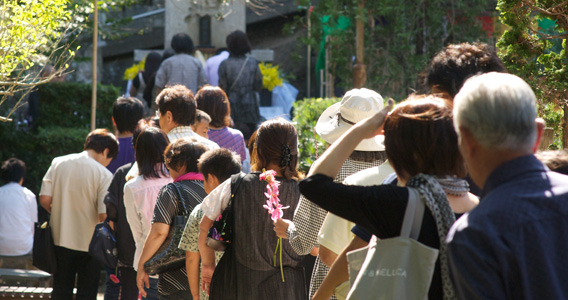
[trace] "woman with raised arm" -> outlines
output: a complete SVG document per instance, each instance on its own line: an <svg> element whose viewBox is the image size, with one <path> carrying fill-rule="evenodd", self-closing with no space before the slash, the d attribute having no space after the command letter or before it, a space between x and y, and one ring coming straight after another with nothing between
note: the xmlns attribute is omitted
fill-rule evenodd
<svg viewBox="0 0 568 300"><path fill-rule="evenodd" d="M465 176L466 170L458 149L457 137L453 127L450 103L443 99L435 96L411 96L408 100L396 106L391 114L386 117L393 104L391 100L385 109L375 115L355 125L332 145L312 167L309 177L300 183L301 192L308 199L337 215L359 224L381 239L390 238L399 236L406 207L410 188L417 189L426 207L418 241L427 246L440 250L428 294L429 299L453 299L455 295L449 277L446 256L445 237L456 216L473 208L478 202L474 195L468 194L468 187L465 181L459 178ZM382 133L384 128L386 156L397 173L399 186L387 185L362 187L345 185L332 182L341 165L361 140L374 137ZM323 295L318 292L313 299L329 299L330 293ZM339 260L332 265L331 273ZM325 280L320 289L325 288Z"/></svg>

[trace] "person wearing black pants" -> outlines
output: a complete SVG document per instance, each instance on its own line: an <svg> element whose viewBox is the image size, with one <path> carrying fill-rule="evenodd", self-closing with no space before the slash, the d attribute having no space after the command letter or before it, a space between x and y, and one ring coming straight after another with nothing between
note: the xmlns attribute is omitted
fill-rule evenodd
<svg viewBox="0 0 568 300"><path fill-rule="evenodd" d="M54 276L53 285L52 299L57 300L73 300L73 288L75 288L75 277L77 274L77 294L76 299L96 299L97 295L101 266L97 260L90 256L88 252L77 251L58 246L55 247L58 270Z"/></svg>

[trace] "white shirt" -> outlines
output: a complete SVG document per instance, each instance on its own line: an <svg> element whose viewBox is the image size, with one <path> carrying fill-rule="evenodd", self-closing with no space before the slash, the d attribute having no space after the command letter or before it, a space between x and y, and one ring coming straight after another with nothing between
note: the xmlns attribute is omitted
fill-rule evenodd
<svg viewBox="0 0 568 300"><path fill-rule="evenodd" d="M99 214L107 213L104 200L112 179L112 173L85 152L71 154L55 158L43 179L40 195L52 196L52 205L50 223L55 245L78 251L87 252L96 225L99 221Z"/></svg>
<svg viewBox="0 0 568 300"><path fill-rule="evenodd" d="M140 256L147 236L151 228L154 209L158 195L162 187L173 181L170 177L153 178L145 179L141 175L125 183L124 191L124 202L127 220L132 232L136 247L133 264L134 269L137 270Z"/></svg>
<svg viewBox="0 0 568 300"><path fill-rule="evenodd" d="M33 246L34 226L34 222L37 222L37 204L35 195L28 189L14 182L10 182L0 188L0 255L13 256L25 255L31 252Z"/></svg>
<svg viewBox="0 0 568 300"><path fill-rule="evenodd" d="M203 210L205 216L211 220L215 220L224 210L228 205L231 198L231 177L218 186L212 191L208 195L203 201L201 205L201 209Z"/></svg>
<svg viewBox="0 0 568 300"><path fill-rule="evenodd" d="M319 232L318 237L319 244L338 254L350 243L354 236L350 229L356 224L331 213L328 214ZM366 169L353 174L344 179L343 183L347 185L354 185L365 186L380 185L388 175L394 173L394 170L387 160L386 162L379 166Z"/></svg>
<svg viewBox="0 0 568 300"><path fill-rule="evenodd" d="M206 61L205 66L205 70L206 76L210 85L214 86L218 86L219 82L219 78L218 71L220 63L229 57L229 52L227 51L222 51L221 53L212 57L211 57Z"/></svg>

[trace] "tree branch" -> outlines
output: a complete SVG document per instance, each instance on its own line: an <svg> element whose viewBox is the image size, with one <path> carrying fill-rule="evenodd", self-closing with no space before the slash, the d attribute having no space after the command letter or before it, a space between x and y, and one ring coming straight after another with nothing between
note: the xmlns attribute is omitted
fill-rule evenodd
<svg viewBox="0 0 568 300"><path fill-rule="evenodd" d="M532 33L537 34L543 36L541 39L561 39L568 38L568 32L567 34L557 35L552 35L540 32L540 31L532 29L533 28L528 27L528 28Z"/></svg>
<svg viewBox="0 0 568 300"><path fill-rule="evenodd" d="M563 12L555 13L548 10L543 9L537 6L530 4L529 1L523 0L522 2L527 6L532 9L541 13L554 16L563 15L565 14ZM568 3L568 1L565 1L565 2L551 8L552 9L553 9L564 4Z"/></svg>

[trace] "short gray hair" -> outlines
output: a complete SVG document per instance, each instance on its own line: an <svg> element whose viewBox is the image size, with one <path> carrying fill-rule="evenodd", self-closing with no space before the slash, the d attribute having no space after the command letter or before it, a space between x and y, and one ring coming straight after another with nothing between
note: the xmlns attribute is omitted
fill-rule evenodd
<svg viewBox="0 0 568 300"><path fill-rule="evenodd" d="M537 133L535 120L537 116L536 111L536 96L528 84L520 78L511 74L491 72L473 77L468 80L454 99L454 125L459 135L459 127L467 128L472 134L476 141L486 148L500 150L532 150L537 138Z"/></svg>

